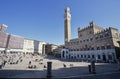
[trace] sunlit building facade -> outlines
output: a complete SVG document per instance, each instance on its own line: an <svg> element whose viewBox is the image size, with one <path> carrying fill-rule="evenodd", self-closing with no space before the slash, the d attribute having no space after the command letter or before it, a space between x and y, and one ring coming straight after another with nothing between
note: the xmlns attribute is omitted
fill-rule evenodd
<svg viewBox="0 0 120 79"><path fill-rule="evenodd" d="M56 52L54 50L58 48L58 46L54 44L49 44L49 43L45 45L45 53L51 55L52 55Z"/></svg>
<svg viewBox="0 0 120 79"><path fill-rule="evenodd" d="M7 43L8 33L6 33L7 25L3 24L1 25L0 26L0 53L3 52L5 52L5 50Z"/></svg>
<svg viewBox="0 0 120 79"><path fill-rule="evenodd" d="M45 55L45 48L46 42L40 41L39 40L38 49L38 53L42 55Z"/></svg>
<svg viewBox="0 0 120 79"><path fill-rule="evenodd" d="M46 43L41 41L35 40L28 38L27 38L20 36L12 34L10 34L6 32L7 28L7 25L3 24L1 25L0 26L0 53L29 53L33 54L34 53L45 54L45 45Z"/></svg>
<svg viewBox="0 0 120 79"><path fill-rule="evenodd" d="M24 53L33 53L31 54L35 53L42 54L40 55L44 54L44 49L43 51L44 47L44 44L47 44L44 42L35 40L27 38L24 38L24 42L23 49Z"/></svg>
<svg viewBox="0 0 120 79"><path fill-rule="evenodd" d="M34 40L33 39L25 38L24 39L23 51L26 53L34 53Z"/></svg>
<svg viewBox="0 0 120 79"><path fill-rule="evenodd" d="M116 51L116 47L120 47L118 43L119 40L120 42L120 34L118 30L118 29L111 27L110 27L106 29L103 28L94 24L93 21L88 24L90 25L84 28L78 28L78 38L68 40L70 41L67 41L67 43L65 39L65 47L62 51L61 54L61 58L66 59L73 59L73 60L75 59L83 61L90 61L95 60L97 63L97 61L106 62L112 62L116 61L117 57L117 53L119 52ZM66 25L67 24L65 20L65 25L64 27L70 27L70 23L69 25ZM68 28L67 30L65 30L65 34L71 34L66 32L70 32L71 31L66 31L69 30ZM68 10L66 7L65 12L66 15L66 10ZM68 17L70 16L66 16L63 18ZM69 38L64 38L67 39Z"/></svg>
<svg viewBox="0 0 120 79"><path fill-rule="evenodd" d="M19 52L23 52L23 51L24 38L23 37L11 34L9 34L7 40L8 41L6 47L6 52L16 53Z"/></svg>

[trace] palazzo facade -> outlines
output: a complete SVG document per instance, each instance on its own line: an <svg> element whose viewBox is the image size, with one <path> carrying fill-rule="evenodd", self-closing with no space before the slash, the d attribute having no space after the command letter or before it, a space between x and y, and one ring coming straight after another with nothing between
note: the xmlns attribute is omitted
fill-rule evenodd
<svg viewBox="0 0 120 79"><path fill-rule="evenodd" d="M120 34L118 30L118 29L111 27L110 27L106 29L103 28L99 26L94 24L93 21L89 23L89 25L88 26L84 28L80 28L79 26L78 31L78 38L73 39L69 39L72 37L67 37L65 36L70 36L71 32L69 28L71 27L70 21L71 19L70 8L67 7L65 10L64 22L64 26L65 32L64 30L65 38L65 48L62 49L61 54L61 58L64 59L73 59L73 60L75 59L83 61L93 61L93 60L97 62L113 62L117 60L117 54L115 53L120 53L116 51L116 47L119 48L120 48L118 41L120 41Z"/></svg>
<svg viewBox="0 0 120 79"><path fill-rule="evenodd" d="M10 34L6 32L7 30L7 25L3 24L1 24L0 27L0 54L3 53L33 53L31 54L36 53L41 54L45 54L45 48L44 44L46 44L46 42L44 42L28 38L12 34Z"/></svg>

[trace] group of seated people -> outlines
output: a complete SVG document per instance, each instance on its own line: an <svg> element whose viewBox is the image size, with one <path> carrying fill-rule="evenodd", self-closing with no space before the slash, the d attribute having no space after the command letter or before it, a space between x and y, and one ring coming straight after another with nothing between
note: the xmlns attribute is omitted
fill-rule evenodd
<svg viewBox="0 0 120 79"><path fill-rule="evenodd" d="M36 65L28 65L28 68L36 68Z"/></svg>
<svg viewBox="0 0 120 79"><path fill-rule="evenodd" d="M11 60L11 57L8 61L9 64L18 64L18 62L22 62L23 61L22 58L16 59L17 58L12 58Z"/></svg>
<svg viewBox="0 0 120 79"><path fill-rule="evenodd" d="M37 68L37 66L35 65L28 65L28 68ZM45 64L44 67L45 68L47 68Z"/></svg>
<svg viewBox="0 0 120 79"><path fill-rule="evenodd" d="M63 67L66 68L67 67L66 64L63 63ZM70 63L70 67L73 67L75 65L71 64Z"/></svg>

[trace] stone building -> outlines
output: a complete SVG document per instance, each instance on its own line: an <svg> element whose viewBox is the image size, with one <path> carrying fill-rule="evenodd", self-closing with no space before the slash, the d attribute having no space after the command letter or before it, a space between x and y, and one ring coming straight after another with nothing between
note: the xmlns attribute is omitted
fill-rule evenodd
<svg viewBox="0 0 120 79"><path fill-rule="evenodd" d="M35 40L27 38L24 38L24 46L23 47L24 53L29 53L34 54L32 53L42 54L40 55L44 54L44 49L43 51L44 47L44 44L47 44L44 42Z"/></svg>
<svg viewBox="0 0 120 79"><path fill-rule="evenodd" d="M120 42L120 35L118 29L111 27L110 27L106 29L103 28L94 24L93 21L88 24L90 25L84 28L80 28L79 26L78 31L78 38L68 40L70 41L67 41L67 43L65 39L65 47L62 51L61 54L61 58L68 59L75 59L83 61L92 61L92 60L104 62L113 62L117 59L116 57L118 56L116 56L118 52L114 49L117 47L120 47L118 43L119 40ZM65 24L64 29L65 29L67 28L65 27L70 27L70 25L65 25L68 23L65 21L64 24ZM71 34L66 32L71 32L67 30L71 30L69 29L66 30L65 31L65 37L67 33L68 34ZM68 8L65 9L65 13L66 15L66 10L69 10L70 13L70 9ZM70 16L68 15L64 17L64 21L65 19L66 21L66 17L69 17ZM69 39L68 36L67 39Z"/></svg>
<svg viewBox="0 0 120 79"><path fill-rule="evenodd" d="M7 30L7 25L3 24L1 25L0 26L0 53L24 53L22 52L27 53L34 53L45 54L45 46L43 46L47 43L41 41L35 40L28 38L23 37L21 36L10 34L6 32Z"/></svg>
<svg viewBox="0 0 120 79"><path fill-rule="evenodd" d="M0 27L0 53L11 52L11 53L14 52L23 52L23 44L24 38L20 36L7 33L6 30L7 32L7 28L8 26L4 24L3 23Z"/></svg>
<svg viewBox="0 0 120 79"><path fill-rule="evenodd" d="M61 45L59 46L55 49L53 51L55 57L59 57L60 59L61 55L61 51L64 47L64 45Z"/></svg>
<svg viewBox="0 0 120 79"><path fill-rule="evenodd" d="M24 42L23 49L24 53L33 53L34 51L34 40L33 39L25 38L24 37Z"/></svg>
<svg viewBox="0 0 120 79"><path fill-rule="evenodd" d="M53 51L59 47L56 45L47 43L45 46L45 54L52 55L54 55L55 51Z"/></svg>
<svg viewBox="0 0 120 79"><path fill-rule="evenodd" d="M3 24L1 25L0 26L0 53L5 52L5 50L7 43L8 33L6 33L7 25Z"/></svg>
<svg viewBox="0 0 120 79"><path fill-rule="evenodd" d="M18 53L19 51L19 53L23 52L23 50L24 38L20 36L11 34L9 34L7 39L6 52L14 53Z"/></svg>

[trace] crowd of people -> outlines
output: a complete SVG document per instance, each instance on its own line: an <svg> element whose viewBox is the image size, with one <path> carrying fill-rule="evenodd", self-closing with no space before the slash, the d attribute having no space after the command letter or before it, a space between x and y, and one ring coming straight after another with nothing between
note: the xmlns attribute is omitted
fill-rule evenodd
<svg viewBox="0 0 120 79"><path fill-rule="evenodd" d="M3 67L4 69L6 64L6 68L9 64L9 67L12 67L13 65L17 65L15 66L20 65L24 65L23 69L24 68L29 69L35 69L39 68L46 69L47 67L47 60L46 62L47 59L50 60L47 58L43 56L39 56L41 55L26 53L28 54L22 53L10 53L4 54L6 53L0 53L0 66L1 70ZM64 63L63 64L63 68L67 68L69 65L69 67L73 67L73 64L66 65L68 64ZM62 63L61 64L62 66Z"/></svg>
<svg viewBox="0 0 120 79"><path fill-rule="evenodd" d="M31 68L37 68L38 65L36 65L37 62L37 64L41 65L43 64L42 60L43 62L43 59L40 59L37 57L41 55L39 55L35 54L37 55L28 53L27 54L23 53L6 53L8 54L4 53L0 53L0 68L3 68L4 67L6 63L10 65L17 64L18 64L24 61L24 62L27 68L33 69ZM47 68L46 67L45 63L43 67L43 68ZM26 64L27 64L28 65L26 65Z"/></svg>
<svg viewBox="0 0 120 79"><path fill-rule="evenodd" d="M1 53L0 56L0 62L1 68L5 66L6 62L8 64L19 64L17 63L22 62L22 55L17 53L18 54L13 53L15 54L11 53L6 53L8 54L4 53Z"/></svg>

